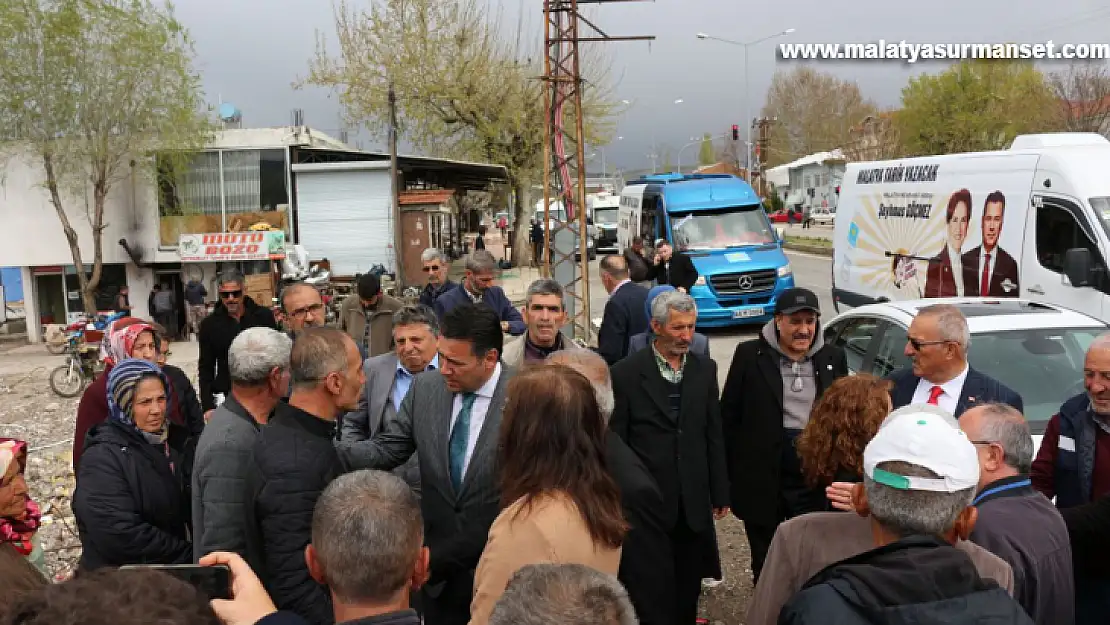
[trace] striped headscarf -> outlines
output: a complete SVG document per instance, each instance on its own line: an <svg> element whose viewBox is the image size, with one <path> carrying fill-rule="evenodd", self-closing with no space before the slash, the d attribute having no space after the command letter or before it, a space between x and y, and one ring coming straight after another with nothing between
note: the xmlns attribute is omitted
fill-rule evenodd
<svg viewBox="0 0 1110 625"><path fill-rule="evenodd" d="M131 357L131 352L137 339L143 332L148 331L156 335L153 327L140 319L130 317L116 320L105 333L101 346L101 353L102 359L106 364L113 366L122 361Z"/></svg>
<svg viewBox="0 0 1110 625"><path fill-rule="evenodd" d="M168 415L164 419L160 433L150 433L140 430L135 424L133 416L135 394L139 381L145 377L155 376L161 381L168 394L169 383L165 375L157 365L141 359L127 358L115 364L108 375L107 392L109 419L128 426L140 434L151 443L164 443L168 436Z"/></svg>

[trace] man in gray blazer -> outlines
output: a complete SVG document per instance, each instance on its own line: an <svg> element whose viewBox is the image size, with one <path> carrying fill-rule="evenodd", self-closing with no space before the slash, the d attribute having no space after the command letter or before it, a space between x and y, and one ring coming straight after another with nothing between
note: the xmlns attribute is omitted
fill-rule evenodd
<svg viewBox="0 0 1110 625"><path fill-rule="evenodd" d="M247 494L246 476L251 466L253 450L260 427L265 424L289 385L288 369L293 341L285 334L269 328L255 327L243 331L231 342L228 357L231 391L226 401L215 409L197 444L192 475L191 498L194 559L215 551L235 552L245 556L248 542L248 529L246 519Z"/></svg>
<svg viewBox="0 0 1110 625"><path fill-rule="evenodd" d="M395 418L416 376L421 372L438 370L438 346L439 324L435 314L430 308L421 305L404 307L393 314L393 332L394 352L366 359L364 366L366 381L357 410L347 413L342 420L340 440L347 442L367 441L382 429L383 423ZM420 482L418 455L414 454L403 465L394 470L394 474L404 479L419 496ZM357 457L365 448L352 445L353 464L360 465L370 462L371 458Z"/></svg>
<svg viewBox="0 0 1110 625"><path fill-rule="evenodd" d="M485 545L489 530L501 507L496 466L501 415L511 371L500 364L503 339L500 318L489 305L466 302L455 306L444 316L439 348L439 371L417 374L396 415L385 421L382 429L366 441L338 441L337 446L341 458L351 470L368 468L392 471L416 453L419 463L426 545L431 552L430 577L422 592L425 625L466 625L469 621L475 569Z"/></svg>

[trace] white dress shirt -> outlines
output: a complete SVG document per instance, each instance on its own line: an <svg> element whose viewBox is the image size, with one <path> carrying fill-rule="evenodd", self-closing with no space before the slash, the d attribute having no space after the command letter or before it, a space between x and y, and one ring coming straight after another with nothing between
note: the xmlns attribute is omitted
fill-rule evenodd
<svg viewBox="0 0 1110 625"><path fill-rule="evenodd" d="M952 274L958 297L963 297L965 293L964 277L962 271L962 259L958 250L954 250L949 243L948 248L948 253Z"/></svg>
<svg viewBox="0 0 1110 625"><path fill-rule="evenodd" d="M465 457L461 475L465 476L478 439L485 421L496 388L502 371L502 366L498 362L493 373L484 385L476 391L477 396L471 410ZM452 413L448 435L448 439L462 408L463 393L456 393L453 400Z"/></svg>
<svg viewBox="0 0 1110 625"><path fill-rule="evenodd" d="M969 368L966 364L964 370L956 377L943 384L939 385L943 392L938 398L938 407L954 415L968 372ZM927 404L933 387L938 386L921 377L913 396L911 404Z"/></svg>

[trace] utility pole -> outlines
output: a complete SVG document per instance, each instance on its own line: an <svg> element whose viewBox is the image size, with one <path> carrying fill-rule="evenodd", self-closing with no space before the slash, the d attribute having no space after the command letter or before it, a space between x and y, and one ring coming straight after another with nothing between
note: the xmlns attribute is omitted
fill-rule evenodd
<svg viewBox="0 0 1110 625"><path fill-rule="evenodd" d="M396 294L399 298L405 286L403 259L403 238L399 198L400 188L398 165L397 140L396 96L393 83L391 80L388 91L389 121L389 140L392 216L394 233L393 243L395 258L395 284Z"/></svg>
<svg viewBox="0 0 1110 625"><path fill-rule="evenodd" d="M581 4L600 4L609 0L543 0L545 30L545 98L544 186L545 256L544 275L553 278L563 287L566 299L564 304L573 338L587 343L592 340L592 323L590 315L588 233L585 200L585 173L584 134L582 111L582 90L585 86L580 69L579 44L589 42L650 41L654 36L610 36L578 12ZM560 202L565 210L565 218L552 219L551 205L556 201ZM586 36L580 35L580 24L590 31ZM576 239L577 245L569 244Z"/></svg>

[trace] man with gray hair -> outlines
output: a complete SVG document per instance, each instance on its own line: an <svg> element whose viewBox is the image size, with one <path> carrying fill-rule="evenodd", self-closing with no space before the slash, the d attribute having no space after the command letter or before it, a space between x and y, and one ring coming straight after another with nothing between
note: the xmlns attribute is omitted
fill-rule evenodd
<svg viewBox="0 0 1110 625"><path fill-rule="evenodd" d="M340 439L337 445L342 454L349 451L356 466L366 466L370 461L364 457L365 447L354 443L369 440L382 429L383 424L395 418L405 397L412 385L414 378L421 373L439 369L438 343L439 335L439 323L433 311L421 305L403 307L393 315L393 352L368 359L364 364L365 382L356 410L348 413L342 418ZM417 494L421 491L418 455L414 453L405 463L392 471L403 478Z"/></svg>
<svg viewBox="0 0 1110 625"><path fill-rule="evenodd" d="M218 279L218 302L213 312L202 321L198 333L199 356L198 363L199 393L203 410L210 411L217 406L217 395L224 396L230 391L231 385L229 376L228 353L232 342L241 331L254 327L264 327L277 329L277 323L267 301L261 306L244 293L245 278L242 273L233 270L220 275Z"/></svg>
<svg viewBox="0 0 1110 625"><path fill-rule="evenodd" d="M424 544L423 523L419 504L415 496L403 481L387 473L369 470L360 470L340 476L330 483L317 500L313 514L311 540L304 553L307 569L315 581L329 592L334 606L332 622L342 625L420 625L421 619L410 607L412 596L428 577L430 554ZM240 558L228 553L215 553L201 561L204 566L227 565L231 572L234 597L230 600L214 600L211 605L225 625L307 625L305 619L288 612L279 612L258 578Z"/></svg>
<svg viewBox="0 0 1110 625"><path fill-rule="evenodd" d="M800 625L834 623L970 623L987 622L1033 624L1022 608L999 584L983 579L968 555L954 546L958 539L966 539L975 527L977 513L972 504L980 477L976 446L953 424L949 416L928 411L909 411L889 417L863 452L864 484L857 485L854 499L869 512L873 549L829 566L808 581L784 606L777 620L782 625Z"/></svg>
<svg viewBox="0 0 1110 625"><path fill-rule="evenodd" d="M619 580L581 564L533 564L521 568L511 577L506 588L491 613L488 625L634 625L638 624L636 612Z"/></svg>
<svg viewBox="0 0 1110 625"><path fill-rule="evenodd" d="M294 390L288 402L280 402L268 424L260 433L254 446L252 467L248 474L247 518L249 531L248 560L260 577L279 608L295 612L310 622L327 625L334 622L329 597L325 588L312 579L306 567L304 553L310 538L314 505L319 496L333 479L344 472L333 443L336 418L355 407L364 382L361 357L354 340L336 327L306 328L295 339L290 357L290 370Z"/></svg>
<svg viewBox="0 0 1110 625"><path fill-rule="evenodd" d="M841 512L816 512L795 517L780 524L772 540L761 575L756 584L745 621L746 625L776 625L783 606L802 588L804 583L832 564L855 557L873 548L872 528L862 490L857 484L852 500L856 514ZM961 539L955 543L955 547L965 553L981 577L992 580L1008 591L1013 591L1013 573L1009 564L986 549L966 540ZM937 406L911 405L892 412L883 423L884 427L905 415L927 414L939 418L955 430L959 427L954 418Z"/></svg>
<svg viewBox="0 0 1110 625"><path fill-rule="evenodd" d="M674 561L662 512L664 503L663 496L649 471L636 455L620 437L610 432L606 440L606 464L620 491L624 518L630 527L623 542L618 577L627 590L643 625L670 625L674 622ZM556 351L547 358L547 363L564 365L576 370L592 382L604 419L608 420L615 406L615 402L608 365L601 356L589 350Z"/></svg>
<svg viewBox="0 0 1110 625"><path fill-rule="evenodd" d="M561 330L567 319L564 300L564 291L557 281L547 278L541 278L531 283L526 291L523 319L527 328L525 334L505 344L502 362L509 367L518 367L526 363L540 362L552 354L561 350L582 350L571 338L566 337Z"/></svg>
<svg viewBox="0 0 1110 625"><path fill-rule="evenodd" d="M1065 520L1070 516L1067 511L1110 495L1110 332L1096 338L1088 347L1084 363L1084 391L1065 401L1047 424L1042 442L1031 469L1032 486L1048 498L1054 498L1056 507L1064 512ZM1110 610L1110 564L1102 560L1095 562L1087 554L1076 551L1072 554L1078 564L1076 570L1076 624L1103 623Z"/></svg>
<svg viewBox="0 0 1110 625"><path fill-rule="evenodd" d="M448 278L450 264L445 254L437 248L426 248L421 255L422 270L427 276L427 284L421 292L419 299L419 303L433 310L436 299L444 293L457 287L457 284Z"/></svg>
<svg viewBox="0 0 1110 625"><path fill-rule="evenodd" d="M673 594L675 609L673 622L688 623L695 621L703 578L721 579L713 520L727 515L729 490L719 399L716 363L689 352L698 312L692 296L673 290L658 296L652 303L652 340L650 348L635 352L611 368L616 407L609 426L643 462L664 495L661 510L672 556L675 578Z"/></svg>
<svg viewBox="0 0 1110 625"><path fill-rule="evenodd" d="M288 369L293 340L274 329L258 327L245 330L232 341L228 355L231 390L228 399L215 410L197 445L192 476L192 533L195 560L213 551L230 551L245 555L247 546L247 528L245 523L247 494L245 477L251 465L251 455L260 427L266 423L288 387Z"/></svg>
<svg viewBox="0 0 1110 625"><path fill-rule="evenodd" d="M419 625L421 621L416 612L410 608L410 597L428 578L430 553L424 545L423 522L418 499L404 482L391 474L362 469L342 476L328 485L316 504L312 521L311 542L305 551L307 567L314 580L328 589L332 597L336 623L374 623L393 625Z"/></svg>
<svg viewBox="0 0 1110 625"><path fill-rule="evenodd" d="M1073 563L1068 530L1061 515L1049 500L1033 489L1029 475L1033 454L1033 442L1028 422L1020 412L1005 404L983 404L968 410L960 419L960 426L977 450L980 469L978 493L973 503L979 512L971 540L1007 561L1014 570L1014 596L1037 624L1074 623L1075 603Z"/></svg>
<svg viewBox="0 0 1110 625"><path fill-rule="evenodd" d="M958 307L950 304L935 304L919 309L909 328L904 354L912 360L912 368L895 372L888 377L894 382L891 393L893 405L897 408L913 403L923 403L940 406L958 418L974 405L985 403L1002 403L1010 405L1020 413L1024 410L1021 396L998 381L970 367L967 360L970 338L967 321Z"/></svg>
<svg viewBox="0 0 1110 625"><path fill-rule="evenodd" d="M495 276L498 266L493 254L483 249L475 251L467 257L465 277L462 283L455 288L446 291L435 300L434 309L441 322L445 319L445 315L455 307L465 303L482 303L490 307L499 316L502 332L517 336L526 332L526 326L520 313L513 305L500 287L494 285Z"/></svg>

